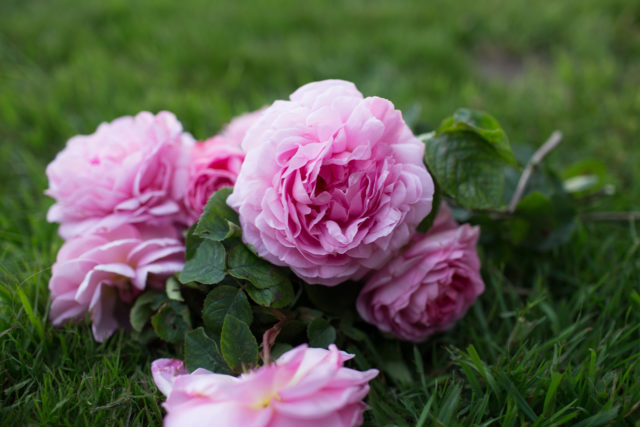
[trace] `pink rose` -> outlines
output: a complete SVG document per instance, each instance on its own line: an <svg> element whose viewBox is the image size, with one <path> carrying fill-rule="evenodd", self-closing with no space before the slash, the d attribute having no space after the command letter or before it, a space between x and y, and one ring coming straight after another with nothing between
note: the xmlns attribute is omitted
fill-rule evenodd
<svg viewBox="0 0 640 427"><path fill-rule="evenodd" d="M241 164L244 159L244 154L238 145L230 142L225 137L217 136L194 145L192 149L188 183L184 199L184 204L193 224L200 217L210 196L219 189L226 186L233 186L239 173Z"/></svg>
<svg viewBox="0 0 640 427"><path fill-rule="evenodd" d="M230 142L234 144L240 145L250 127L258 120L266 108L261 108L259 110L241 115L235 118L227 125L226 125L221 134L225 138Z"/></svg>
<svg viewBox="0 0 640 427"><path fill-rule="evenodd" d="M219 426L266 427L295 427L354 426L361 425L363 421L362 415L367 406L363 401L369 390L368 382L379 373L374 369L363 372L343 367L344 362L354 356L338 350L334 345L330 345L328 350L301 345L284 354L274 363L237 377L213 373L199 368L191 374L185 375L181 362L168 359L155 360L152 364L153 377L160 390L168 397L163 406L167 411L164 426L208 426L214 424Z"/></svg>
<svg viewBox="0 0 640 427"><path fill-rule="evenodd" d="M100 125L94 134L77 136L70 139L66 147L47 168L46 172L49 179L49 188L46 193L57 201L50 209L47 216L48 221L61 223L60 235L65 238L96 230L113 228L125 223L167 223L184 220L180 207L188 174L188 152L193 140L189 135L182 132L182 127L173 114L168 112L161 112L155 116L147 112L143 112L134 117L124 117Z"/></svg>
<svg viewBox="0 0 640 427"><path fill-rule="evenodd" d="M82 318L87 311L91 314L93 337L100 342L112 335L120 324L128 324L128 311L132 302L147 287L163 289L167 278L177 272L181 271L184 265L184 247L176 230L170 227L161 227L144 226L137 228L131 225L124 224L108 232L84 235L70 239L63 245L52 268L52 275L49 285L52 301L50 315L53 325L58 326L69 320Z"/></svg>
<svg viewBox="0 0 640 427"><path fill-rule="evenodd" d="M336 80L328 80L305 85L292 94L289 101L277 101L267 109L246 134L241 146L247 155L234 189L227 201L239 214L245 242L253 246L259 255L275 264L289 267L299 276L310 283L334 285L349 279L360 279L368 272L381 266L395 250L407 243L419 222L430 212L434 188L432 180L423 163L424 145L414 136L390 101L375 97L364 98L352 83Z"/></svg>
<svg viewBox="0 0 640 427"><path fill-rule="evenodd" d="M413 238L410 246L400 255L386 264L383 268L370 278L358 297L357 308L363 319L384 331L406 340L417 342L423 341L433 333L451 328L464 314L484 290L484 284L480 272L480 264L475 247L479 236L479 228L466 225L458 226L446 205L442 205L432 228L425 234L418 234Z"/></svg>

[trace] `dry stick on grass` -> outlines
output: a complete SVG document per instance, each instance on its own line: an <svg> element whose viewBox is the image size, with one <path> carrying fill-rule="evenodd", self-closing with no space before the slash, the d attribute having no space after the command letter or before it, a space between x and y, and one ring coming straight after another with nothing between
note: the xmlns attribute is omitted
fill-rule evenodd
<svg viewBox="0 0 640 427"><path fill-rule="evenodd" d="M519 201L521 199L529 179L536 166L543 160L545 156L561 142L562 134L558 129L552 133L548 139L534 154L528 162L520 178L513 196L508 207L508 213L513 214ZM632 211L628 212L622 211L612 211L610 212L592 212L582 213L579 215L582 220L601 221L640 221L640 211Z"/></svg>
<svg viewBox="0 0 640 427"><path fill-rule="evenodd" d="M508 207L508 212L513 213L524 192L525 188L532 173L535 168L549 152L555 148L560 142L562 138L562 134L558 129L552 133L548 139L534 154L528 162L520 178L515 192Z"/></svg>
<svg viewBox="0 0 640 427"><path fill-rule="evenodd" d="M287 318L283 318L277 323L263 334L263 349L262 356L264 364L267 365L271 363L271 356L270 351L275 342L275 340L280 332L282 327L287 320Z"/></svg>

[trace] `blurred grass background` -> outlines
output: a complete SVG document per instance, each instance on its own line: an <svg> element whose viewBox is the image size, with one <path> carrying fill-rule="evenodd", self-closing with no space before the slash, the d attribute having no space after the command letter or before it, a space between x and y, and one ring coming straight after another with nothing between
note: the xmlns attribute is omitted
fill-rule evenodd
<svg viewBox="0 0 640 427"><path fill-rule="evenodd" d="M92 133L100 122L146 110L171 110L198 140L214 134L234 116L284 97L306 82L335 77L354 81L364 94L386 97L416 121L417 130L429 130L460 106L483 109L496 116L513 141L540 145L555 128L565 133L563 142L545 161L562 169L581 159L595 158L607 165L607 182L615 185L617 194L589 205L589 209L636 210L640 199L640 38L640 2L634 0L504 1L263 1L169 1L165 0L49 1L3 0L0 6L0 324L0 419L41 424L158 424L162 414L147 366L152 356L122 333L101 346L92 342L88 328L53 331L46 322L49 270L61 243L54 226L44 222L47 207L45 167L73 134ZM633 223L581 225L571 244L542 258L512 261L532 264L536 275L512 284L501 273L503 267L486 260L487 296L457 328L427 344L424 376L416 385L374 386L368 421L374 425L530 424L543 425L570 423L636 425L640 414L640 367L638 236ZM574 328L583 327L593 332L581 334Z"/></svg>

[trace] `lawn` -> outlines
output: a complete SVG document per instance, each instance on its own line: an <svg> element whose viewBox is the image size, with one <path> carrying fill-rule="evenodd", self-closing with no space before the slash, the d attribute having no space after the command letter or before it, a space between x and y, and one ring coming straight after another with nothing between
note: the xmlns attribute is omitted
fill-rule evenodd
<svg viewBox="0 0 640 427"><path fill-rule="evenodd" d="M72 135L92 133L100 122L142 111L171 110L198 140L214 134L234 116L284 97L306 82L339 77L356 83L364 94L389 98L419 132L429 130L460 106L482 109L497 117L513 142L539 147L554 129L563 131L563 141L543 162L561 172L579 160L594 159L607 167L603 178L616 192L581 202L582 212L637 210L640 200L640 41L640 2L627 0L513 1L296 1L231 2L146 0L72 1L34 1L4 0L0 6L0 418L8 425L158 425L162 420L161 396L151 380L149 363L169 351L163 345L148 348L121 332L102 344L94 343L88 326L53 329L48 322L48 284L55 255L62 242L44 216L53 201L42 194L47 185L44 169ZM582 425L640 425L640 237L634 220L594 221L584 218L566 245L548 252L514 251L508 256L491 244L481 247L486 292L455 328L419 346L403 345L396 375L384 375L373 382L366 419L369 425ZM371 365L364 347L356 361L362 368Z"/></svg>

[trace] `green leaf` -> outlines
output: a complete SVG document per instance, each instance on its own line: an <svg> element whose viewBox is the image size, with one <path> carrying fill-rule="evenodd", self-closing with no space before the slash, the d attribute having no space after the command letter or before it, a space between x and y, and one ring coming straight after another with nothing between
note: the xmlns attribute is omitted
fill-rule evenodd
<svg viewBox="0 0 640 427"><path fill-rule="evenodd" d="M232 187L226 187L217 191L210 197L196 226L194 233L202 238L217 241L221 241L231 236L240 232L238 214L226 204L226 200L232 191Z"/></svg>
<svg viewBox="0 0 640 427"><path fill-rule="evenodd" d="M166 301L166 296L159 292L155 291L146 291L137 297L131 309L129 317L132 328L136 331L140 332L144 327L151 316L159 307L162 303Z"/></svg>
<svg viewBox="0 0 640 427"><path fill-rule="evenodd" d="M443 121L437 131L438 134L462 132L469 132L474 133L481 137L487 144L489 144L502 159L513 166L518 166L512 150L507 136L495 118L484 112L462 108L455 111L453 115Z"/></svg>
<svg viewBox="0 0 640 427"><path fill-rule="evenodd" d="M502 197L504 189L504 180L503 169L505 162L479 135L469 132L456 132L437 135L428 134L422 138L425 143L425 161L442 190L453 198L458 205L468 208L483 209L498 208L502 203Z"/></svg>
<svg viewBox="0 0 640 427"><path fill-rule="evenodd" d="M274 324L281 320L281 316L277 315L274 310L270 310L269 308L258 305L253 305L252 309L254 321L261 324Z"/></svg>
<svg viewBox="0 0 640 427"><path fill-rule="evenodd" d="M310 322L307 328L307 334L309 341L309 347L317 347L326 348L336 340L336 331L325 318L317 318Z"/></svg>
<svg viewBox="0 0 640 427"><path fill-rule="evenodd" d="M282 343L277 343L271 348L271 352L270 352L272 360L276 360L282 355L293 348L294 347L290 344Z"/></svg>
<svg viewBox="0 0 640 427"><path fill-rule="evenodd" d="M182 283L186 283L196 281L205 284L216 284L223 280L225 276L225 250L223 245L219 242L211 240L203 240L200 243L191 258L187 258L184 268L177 278Z"/></svg>
<svg viewBox="0 0 640 427"><path fill-rule="evenodd" d="M273 265L265 260L260 258L249 250L243 243L239 242L233 246L229 252L228 263L228 274L236 278L246 280L250 282L246 289L250 297L258 304L266 307L281 308L290 304L294 297L294 293L292 285L284 269Z"/></svg>
<svg viewBox="0 0 640 427"><path fill-rule="evenodd" d="M355 319L355 313L352 311L343 313L340 317L340 321L338 329L341 333L355 341L364 341L367 336L364 332L353 326Z"/></svg>
<svg viewBox="0 0 640 427"><path fill-rule="evenodd" d="M224 359L234 372L241 372L249 368L257 365L258 357L258 347L257 342L251 331L246 323L234 316L229 314L225 318L222 330L221 339L221 350Z"/></svg>
<svg viewBox="0 0 640 427"><path fill-rule="evenodd" d="M253 319L251 307L244 292L240 289L224 285L217 287L209 292L205 299L202 311L202 317L206 328L218 335L221 333L226 315L231 314L240 320L250 325Z"/></svg>
<svg viewBox="0 0 640 427"><path fill-rule="evenodd" d="M524 216L533 218L538 217L542 214L554 208L553 205L548 197L539 192L536 191L529 194L520 200L516 208L517 213Z"/></svg>
<svg viewBox="0 0 640 427"><path fill-rule="evenodd" d="M298 342L303 339L306 335L307 324L299 319L292 319L284 323L278 336L278 341L283 342Z"/></svg>
<svg viewBox="0 0 640 427"><path fill-rule="evenodd" d="M169 299L182 302L184 301L180 289L180 285L178 281L173 277L171 277L167 280L165 290L166 288L166 294Z"/></svg>
<svg viewBox="0 0 640 427"><path fill-rule="evenodd" d="M290 281L286 280L273 287L265 289L260 289L250 284L246 286L245 290L251 299L258 304L264 307L279 308L283 308L289 305L293 301L295 294Z"/></svg>
<svg viewBox="0 0 640 427"><path fill-rule="evenodd" d="M403 354L400 342L397 340L388 340L378 340L375 342L375 346L381 359L380 362L380 368L395 381L402 384L407 384L412 382L417 379L408 366Z"/></svg>
<svg viewBox="0 0 640 427"><path fill-rule="evenodd" d="M203 368L215 373L226 374L233 373L224 360L215 341L209 337L207 335L202 327L200 327L188 333L187 333L184 340L185 352L184 362L190 373L199 368Z"/></svg>
<svg viewBox="0 0 640 427"><path fill-rule="evenodd" d="M493 117L483 112L464 109L459 109L450 117L444 120L436 131L420 137L425 144L425 163L441 190L452 197L459 206L467 208L486 209L501 207L504 188L504 177L503 170L506 165L518 166L505 132Z"/></svg>
<svg viewBox="0 0 640 427"><path fill-rule="evenodd" d="M186 244L185 253L185 259L191 259L195 254L200 244L203 240L198 236L194 233L197 223L188 229L185 240Z"/></svg>
<svg viewBox="0 0 640 427"><path fill-rule="evenodd" d="M346 336L355 341L364 341L367 337L366 333L359 329L350 325L343 326L341 325L339 329Z"/></svg>
<svg viewBox="0 0 640 427"><path fill-rule="evenodd" d="M232 248L229 253L228 264L229 269L228 272L231 276L249 281L256 287L260 289L265 289L279 285L279 284L284 281L289 279L282 269L255 255L243 244L239 243Z"/></svg>
<svg viewBox="0 0 640 427"><path fill-rule="evenodd" d="M190 314L187 306L175 301L168 301L156 314L152 316L151 321L154 330L159 337L165 341L172 343L177 343L182 340L188 330L191 326L190 321Z"/></svg>

